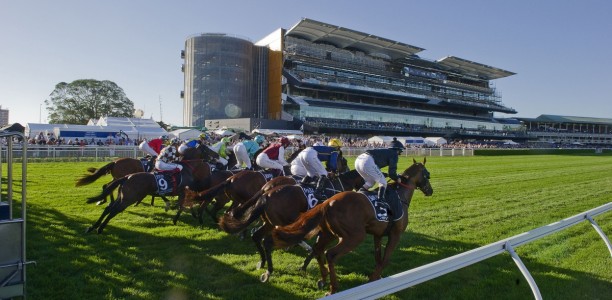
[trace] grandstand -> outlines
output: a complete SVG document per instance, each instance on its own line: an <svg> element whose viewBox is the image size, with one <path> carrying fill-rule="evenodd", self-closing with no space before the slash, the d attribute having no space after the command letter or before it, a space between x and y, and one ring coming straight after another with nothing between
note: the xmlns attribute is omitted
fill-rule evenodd
<svg viewBox="0 0 612 300"><path fill-rule="evenodd" d="M559 145L571 145L612 146L612 119L606 118L599 118L552 115L541 115L536 118L518 118L524 125L529 135L541 142Z"/></svg>
<svg viewBox="0 0 612 300"><path fill-rule="evenodd" d="M305 132L330 133L359 133L394 134L428 136L445 136L453 138L512 138L516 140L529 139L519 121L515 119L497 119L492 116L494 112L512 114L517 112L501 103L501 97L490 81L515 74L509 71L452 56L445 57L435 61L422 58L417 55L423 48L418 47L357 31L308 19L303 19L284 33L283 66L284 85L282 89L284 110L303 122Z"/></svg>
<svg viewBox="0 0 612 300"><path fill-rule="evenodd" d="M511 139L524 142L529 139L522 124L516 119L499 119L494 117L495 112L515 114L515 110L502 103L500 95L492 81L514 75L509 71L450 55L435 61L418 56L423 48L358 31L304 18L289 29L278 29L256 43L222 34L204 34L189 38L181 55L186 61L182 68L185 73L184 110L184 126L207 126L212 123L218 126L235 127L239 118L245 130L257 128L268 120L284 121L286 129L301 129L306 133L353 134L415 136L442 136L452 139ZM236 80L237 74L243 74L244 80Z"/></svg>

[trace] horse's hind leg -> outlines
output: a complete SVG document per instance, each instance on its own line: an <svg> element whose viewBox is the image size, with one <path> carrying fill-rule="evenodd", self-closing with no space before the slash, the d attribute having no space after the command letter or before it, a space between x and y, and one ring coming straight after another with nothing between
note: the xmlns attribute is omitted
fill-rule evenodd
<svg viewBox="0 0 612 300"><path fill-rule="evenodd" d="M110 210L111 210L110 206L112 205L112 203L105 207L105 208L102 213L98 220L91 226L86 230L86 233L88 233L98 228L100 225L104 217L109 214Z"/></svg>
<svg viewBox="0 0 612 300"><path fill-rule="evenodd" d="M335 246L327 250L326 255L327 262L329 271L330 283L330 289L329 294L335 294L338 290L338 280L335 268L335 264L338 259L344 255L348 253L354 249L364 240L366 235L365 231L361 232L355 232L339 237L339 243Z"/></svg>
<svg viewBox="0 0 612 300"><path fill-rule="evenodd" d="M264 223L265 224L261 226L254 231L252 235L252 239L256 246L257 250L260 255L260 260L258 264L257 263L257 268L259 269L264 267L266 262L265 250L262 246L262 240L264 236L264 234L270 229L266 229L267 225Z"/></svg>
<svg viewBox="0 0 612 300"><path fill-rule="evenodd" d="M113 218L118 214L124 210L127 206L125 204L125 200L124 202L122 198L122 201L117 201L112 204L114 205L108 205L111 209L108 215L99 227L98 228L96 233L101 234L104 229L112 218Z"/></svg>
<svg viewBox="0 0 612 300"><path fill-rule="evenodd" d="M373 281L377 280L381 278L382 271L388 264L392 253L395 249L399 242L399 237L391 233L388 238L387 243L385 247L384 255L381 261L380 256L381 240L379 237L375 237L375 244L377 256L376 261L376 265L373 272L369 277L369 281Z"/></svg>
<svg viewBox="0 0 612 300"><path fill-rule="evenodd" d="M305 260L302 267L302 270L305 271L309 263L313 256L316 258L319 267L321 278L317 284L319 289L321 289L326 285L328 274L329 274L324 255L325 253L325 249L329 243L331 243L335 238L330 232L323 229L319 234L316 242L311 253Z"/></svg>

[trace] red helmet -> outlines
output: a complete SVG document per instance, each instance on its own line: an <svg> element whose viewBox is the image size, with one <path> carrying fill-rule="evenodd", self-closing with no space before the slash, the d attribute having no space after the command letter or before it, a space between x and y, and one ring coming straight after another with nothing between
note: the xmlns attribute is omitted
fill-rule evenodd
<svg viewBox="0 0 612 300"><path fill-rule="evenodd" d="M290 145L290 142L288 138L286 137L282 137L280 140L281 145L285 146L286 147Z"/></svg>

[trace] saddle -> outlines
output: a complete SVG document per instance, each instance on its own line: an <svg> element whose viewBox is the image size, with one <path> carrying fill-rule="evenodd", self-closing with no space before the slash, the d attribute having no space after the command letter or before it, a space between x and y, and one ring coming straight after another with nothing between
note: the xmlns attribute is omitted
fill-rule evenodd
<svg viewBox="0 0 612 300"><path fill-rule="evenodd" d="M362 188L358 191L366 196L371 202L378 217L382 221L387 221L384 219L388 218L395 221L401 219L403 215L402 203L396 190L389 188L388 187L385 193L385 198L384 202L379 199L376 191L372 192Z"/></svg>

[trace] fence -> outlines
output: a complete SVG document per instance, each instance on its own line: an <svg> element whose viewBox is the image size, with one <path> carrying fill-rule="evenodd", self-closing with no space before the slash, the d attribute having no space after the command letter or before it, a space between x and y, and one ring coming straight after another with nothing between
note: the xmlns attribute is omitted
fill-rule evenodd
<svg viewBox="0 0 612 300"><path fill-rule="evenodd" d="M138 158L144 156L144 153L135 146L39 146L31 145L27 147L27 157L31 160L46 160L50 161L57 160L72 160L76 161L83 160L91 160L102 161L120 157ZM474 149L468 148L409 148L401 154L404 156L411 157L418 156L474 156ZM342 147L343 156L356 156L372 148L356 147ZM16 145L13 150L13 155L19 159L22 155L21 145ZM2 145L2 157L6 157L7 148ZM288 148L287 155L291 154L292 150Z"/></svg>
<svg viewBox="0 0 612 300"><path fill-rule="evenodd" d="M354 299L375 299L410 287L476 263L505 252L509 253L525 278L526 278L536 299L542 299L538 287L524 264L514 250L515 247L528 243L575 225L585 220L589 221L606 244L612 257L612 246L608 238L592 217L612 210L612 201L606 204L588 211L546 226L466 252L407 271L344 291L338 293L325 298L325 300Z"/></svg>

